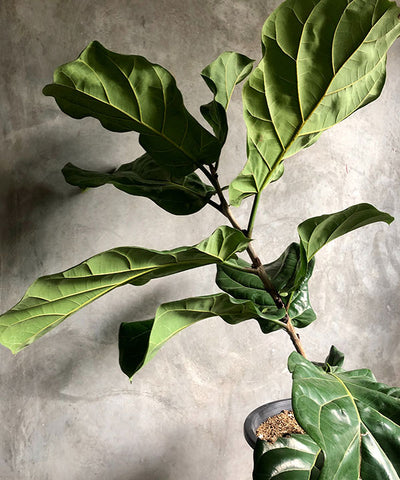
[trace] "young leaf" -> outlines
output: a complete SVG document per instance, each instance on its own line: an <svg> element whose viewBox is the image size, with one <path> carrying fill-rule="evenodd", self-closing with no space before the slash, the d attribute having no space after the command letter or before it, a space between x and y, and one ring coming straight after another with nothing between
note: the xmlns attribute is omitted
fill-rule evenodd
<svg viewBox="0 0 400 480"><path fill-rule="evenodd" d="M365 203L352 206L342 211L334 213L311 218L305 221L298 226L298 231L301 243L306 254L307 262L311 260L318 250L331 241L362 226L381 221L389 224L395 219L388 214L380 211L371 205Z"/></svg>
<svg viewBox="0 0 400 480"><path fill-rule="evenodd" d="M321 450L315 442L306 434L299 435L295 434L288 438L280 438L273 444L258 439L256 445L254 452L254 463L253 480L318 480L321 466L320 457Z"/></svg>
<svg viewBox="0 0 400 480"><path fill-rule="evenodd" d="M234 52L224 52L219 57L206 67L200 72L203 78L215 96L215 101L224 107L225 111L228 108L235 86L246 78L251 72L254 61L244 55Z"/></svg>
<svg viewBox="0 0 400 480"><path fill-rule="evenodd" d="M400 389L377 383L370 370L357 370L346 372L325 372L294 351L289 358L289 369L293 375L293 383L292 400L296 418L306 432L324 452L325 459L319 480L353 480L398 479L400 475L400 458L398 454L400 450Z"/></svg>
<svg viewBox="0 0 400 480"><path fill-rule="evenodd" d="M196 170L201 164L214 162L218 159L221 147L217 139L201 126L189 113L184 106L181 93L176 86L175 80L170 73L161 66L151 63L143 57L134 55L121 55L106 49L98 42L91 42L76 60L61 66L54 72L54 83L46 86L43 91L44 95L53 96L64 113L78 119L88 116L98 119L106 129L118 132L136 131L140 134L139 139L141 145L161 166L171 171L178 176L183 176Z"/></svg>
<svg viewBox="0 0 400 480"><path fill-rule="evenodd" d="M387 50L400 34L399 7L387 0L338 0L334 1L316 0L285 0L267 20L262 31L263 57L243 88L244 112L248 135L248 160L243 170L230 186L230 199L232 204L238 206L244 198L258 193L274 178L281 162L302 149L314 143L322 132L338 123L379 96L385 80Z"/></svg>
<svg viewBox="0 0 400 480"><path fill-rule="evenodd" d="M97 187L107 184L112 184L117 188L129 194L149 198L166 211L176 215L187 215L197 212L205 206L214 192L213 188L205 185L196 174L192 173L184 177L176 177L171 173L163 168L146 153L135 161L121 166L112 173L102 173L80 169L69 162L62 170L66 181L72 185L77 186L83 189L90 187Z"/></svg>
<svg viewBox="0 0 400 480"><path fill-rule="evenodd" d="M226 261L236 252L244 250L250 241L242 232L222 225L209 237L193 247L182 247L167 251L159 251L136 247L120 247L98 254L75 267L60 273L39 278L30 286L22 300L9 311L0 316L0 343L16 353L59 324L67 317L94 300L120 286L128 284L142 285L154 278L158 278L205 265Z"/></svg>
<svg viewBox="0 0 400 480"><path fill-rule="evenodd" d="M325 360L324 366L326 370L330 369L334 369L333 372L337 371L337 370L342 368L344 361L344 354L340 351L334 346L331 346L330 352L329 353Z"/></svg>
<svg viewBox="0 0 400 480"><path fill-rule="evenodd" d="M292 243L278 259L264 266L268 275L284 302L294 326L301 328L307 326L315 320L316 316L310 304L308 289L308 281L311 276L314 265L313 261L308 265L306 274L298 288L294 288L294 281L300 254L299 244ZM286 312L277 309L272 298L266 291L259 277L251 273L239 270L235 267L251 267L248 263L240 259L231 259L228 264L224 263L217 266L216 284L224 291L238 299L250 300L256 304L261 311L277 315L281 311L279 318L283 318ZM265 326L270 330L262 330L266 333L279 329L279 325L270 324Z"/></svg>
<svg viewBox="0 0 400 480"><path fill-rule="evenodd" d="M201 72L203 78L214 95L214 100L208 104L201 107L201 112L203 116L213 129L216 136L220 141L222 145L225 143L228 130L226 112L235 86L247 77L251 71L254 61L243 55L235 52L224 52Z"/></svg>
<svg viewBox="0 0 400 480"><path fill-rule="evenodd" d="M261 326L265 324L277 322L275 320L264 317L254 304L250 301L237 300L224 293L205 296L185 299L161 305L157 310L154 320L124 323L121 324L119 334L120 365L123 372L130 377L151 359L166 341L183 329L201 320L214 316L219 316L228 323L235 324L253 318L257 320Z"/></svg>

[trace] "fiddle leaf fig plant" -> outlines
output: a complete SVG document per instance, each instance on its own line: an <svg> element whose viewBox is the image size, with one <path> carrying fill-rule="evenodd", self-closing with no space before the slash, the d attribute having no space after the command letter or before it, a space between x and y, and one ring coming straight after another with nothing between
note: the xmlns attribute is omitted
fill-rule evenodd
<svg viewBox="0 0 400 480"><path fill-rule="evenodd" d="M343 370L343 354L333 346L323 364L309 361L296 329L308 327L317 317L311 305L308 283L314 269L317 253L325 244L356 229L377 222L391 223L394 217L365 202L303 221L298 227L299 240L281 248L283 252L276 260L264 265L253 245L253 231L263 189L284 175L283 161L316 142L321 134L379 96L386 77L386 52L400 34L400 7L388 0L285 0L268 18L262 30L262 57L256 68L247 56L234 52L224 52L200 73L214 97L199 109L211 129L204 128L187 110L173 76L166 69L138 55L124 55L110 51L96 41L89 44L76 60L56 68L53 83L43 89L45 95L54 97L60 109L72 118L94 117L104 128L116 132L137 132L144 155L109 172L90 171L68 163L62 170L67 183L85 189L110 184L130 195L146 197L173 215L191 215L208 205L219 211L227 222L197 244L161 251L138 247L118 247L96 255L63 272L39 278L29 288L20 302L0 317L0 342L15 354L95 299L122 285L142 286L151 280L211 264L216 265L216 284L221 292L192 298L176 299L159 307L152 319L139 319L119 326L120 369L130 378L151 360L168 339L198 321L217 315L230 325L254 319L264 335L281 329L287 333L296 349L289 358L289 369L293 376L292 400L295 417L307 434L280 439L273 445L257 440L253 479L390 480L400 479L400 390L378 383L369 370ZM228 134L227 110L235 87L243 81L244 118L247 129L247 163L227 187L219 182L220 155ZM239 225L230 206L239 207L248 196L253 200L247 224Z"/></svg>

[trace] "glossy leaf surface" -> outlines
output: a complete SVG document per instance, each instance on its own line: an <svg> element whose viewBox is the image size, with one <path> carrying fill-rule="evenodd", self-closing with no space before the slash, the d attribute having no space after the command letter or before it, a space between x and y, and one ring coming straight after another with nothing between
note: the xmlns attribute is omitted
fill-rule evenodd
<svg viewBox="0 0 400 480"><path fill-rule="evenodd" d="M380 479L398 480L400 476L400 389L378 383L370 371L365 369L346 372L325 371L305 359L295 352L289 357L289 368L293 375L292 401L296 418L307 433L323 450L325 459L319 480L376 480Z"/></svg>
<svg viewBox="0 0 400 480"><path fill-rule="evenodd" d="M189 113L184 106L181 94L172 75L161 66L151 63L143 57L134 55L121 55L106 49L98 42L91 42L76 60L61 66L54 72L54 83L46 86L42 92L46 95L53 96L63 112L77 119L90 116L99 120L106 129L117 132L135 131L140 133L139 141L142 146L161 166L172 171L174 175L183 176L194 171L200 164L216 162L220 152L220 145L216 138L201 126Z"/></svg>
<svg viewBox="0 0 400 480"><path fill-rule="evenodd" d="M215 316L219 316L228 323L235 324L253 318L257 320L262 328L267 324L272 324L276 321L263 315L251 301L237 300L224 293L185 299L161 305L157 310L154 320L140 321L121 324L119 335L120 365L123 372L130 377L151 359L165 342L183 329L201 320Z"/></svg>
<svg viewBox="0 0 400 480"><path fill-rule="evenodd" d="M273 444L258 439L256 445L254 452L254 463L253 480L318 480L320 472L320 457L321 450L315 442L306 434L294 435L288 438L280 438Z"/></svg>
<svg viewBox="0 0 400 480"><path fill-rule="evenodd" d="M201 75L214 95L214 100L208 104L201 107L201 112L203 116L212 127L217 138L220 140L221 144L225 143L228 130L226 111L230 102L235 86L246 78L251 71L254 61L243 55L235 52L224 52L214 61L209 65L203 69Z"/></svg>
<svg viewBox="0 0 400 480"><path fill-rule="evenodd" d="M233 205L239 205L244 198L259 193L268 183L274 179L282 161L316 141L321 133L344 119L379 96L385 80L386 68L386 52L400 34L399 9L393 1L383 0L285 0L265 22L262 33L263 57L243 88L244 112L248 135L248 160L243 170L230 186L230 198Z"/></svg>
<svg viewBox="0 0 400 480"><path fill-rule="evenodd" d="M240 231L224 226L219 228L209 237L193 247L182 247L166 251L159 251L136 247L120 247L98 254L75 267L60 273L39 278L30 286L22 300L9 311L0 316L0 342L15 353L57 325L70 315L94 300L118 287L129 283L133 285L143 285L150 280L205 265L222 262L228 259L235 253L245 249L249 241Z"/></svg>
<svg viewBox="0 0 400 480"><path fill-rule="evenodd" d="M194 172L184 177L174 177L172 173L164 169L147 154L132 162L121 166L112 173L102 173L80 169L69 162L63 169L64 177L69 184L82 188L97 187L107 184L112 184L117 188L131 195L147 197L165 210L176 215L187 215L197 212L205 206L214 192L213 188L206 186Z"/></svg>
<svg viewBox="0 0 400 480"><path fill-rule="evenodd" d="M377 210L374 206L365 203L352 206L342 211L311 218L302 223L298 227L298 231L301 243L306 254L307 261L311 260L318 250L331 241L347 233L366 225L381 221L385 222L389 224L395 219L388 214Z"/></svg>
<svg viewBox="0 0 400 480"><path fill-rule="evenodd" d="M298 288L294 288L294 282L298 264L300 260L300 249L298 244L292 243L278 259L264 266L266 272L288 308L288 314L296 327L305 327L315 320L316 316L310 304L308 289L308 282L313 270L314 262L310 263L307 268L307 272ZM226 264L222 264L217 266L217 274L216 283L223 290L238 299L252 300L264 313L277 314L277 318L283 318L285 311L277 309L271 296L266 292L261 280L257 275L233 268ZM251 267L248 263L240 259L232 260L228 263L244 267ZM268 330L262 330L266 333L280 328L279 325L266 325Z"/></svg>

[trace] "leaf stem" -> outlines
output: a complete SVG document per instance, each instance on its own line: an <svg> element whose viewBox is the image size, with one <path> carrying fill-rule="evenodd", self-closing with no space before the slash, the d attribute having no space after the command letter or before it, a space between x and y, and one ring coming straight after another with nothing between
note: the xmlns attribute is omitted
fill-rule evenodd
<svg viewBox="0 0 400 480"><path fill-rule="evenodd" d="M247 233L248 237L251 237L254 226L255 220L256 215L260 200L261 196L261 192L259 192L255 195L252 208L247 229Z"/></svg>
<svg viewBox="0 0 400 480"><path fill-rule="evenodd" d="M219 211L222 212L221 206L216 202L212 201L214 200L209 199L208 202L209 204Z"/></svg>
<svg viewBox="0 0 400 480"><path fill-rule="evenodd" d="M275 304L278 309L285 309L286 313L283 323L288 334L297 352L301 354L304 358L307 358L299 336L296 332L283 301L279 293L276 289L269 277L260 259L256 253L251 243L247 248L247 252L252 262L252 266L251 271L259 276L263 284L265 289L271 296ZM242 232L249 238L254 225L255 216L260 200L260 194L256 194L249 222L249 226L247 230L243 230L233 215L227 202L218 180L218 175L214 166L210 165L210 172L204 166L200 167L203 172L207 177L215 188L221 203L215 206L215 202L209 203L216 208L229 220L233 227Z"/></svg>

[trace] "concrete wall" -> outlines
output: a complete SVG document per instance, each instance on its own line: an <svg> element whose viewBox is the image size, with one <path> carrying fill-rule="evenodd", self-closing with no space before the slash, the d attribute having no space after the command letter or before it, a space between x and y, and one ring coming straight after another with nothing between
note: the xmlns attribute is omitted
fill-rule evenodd
<svg viewBox="0 0 400 480"><path fill-rule="evenodd" d="M0 351L0 479L5 480L201 480L245 480L251 477L252 455L242 436L242 423L247 413L261 403L290 396L290 377L286 370L286 359L293 347L283 332L263 337L255 321L232 327L217 319L206 320L177 335L130 384L118 367L117 332L120 321L151 318L160 302L217 291L213 283L214 268L210 267L153 282L141 288L124 287L90 305L15 357L2 347ZM173 71L189 109L199 119L198 106L211 98L198 72L224 50L236 50L256 59L260 58L260 27L279 0L96 0L2 0L0 7L0 34L2 49L0 102L2 121L0 190L1 200L1 311L11 308L37 276L63 270L102 250L121 245L140 245L162 249L193 244L210 234L223 220L211 207L189 217L172 217L145 199L128 196L109 186L82 194L65 183L59 170L70 160L84 168L105 170L136 158L141 151L135 134L116 134L103 130L95 119L73 120L61 113L53 100L40 94L57 65L72 60L94 38L117 52L141 54ZM390 50L387 83L380 99L322 136L317 145L287 161L284 178L266 190L254 233L264 262L274 260L289 243L296 240L296 225L307 217L338 210L359 202L370 202L400 218L399 138L400 42ZM333 343L347 354L347 368L371 367L381 382L400 384L399 320L400 224L375 224L329 245L318 256L310 294L319 319L301 335L310 358L322 360ZM230 110L230 136L221 162L222 176L227 183L238 173L245 160L245 130L241 115L240 91L236 92ZM246 208L236 213L242 224L247 217Z"/></svg>

